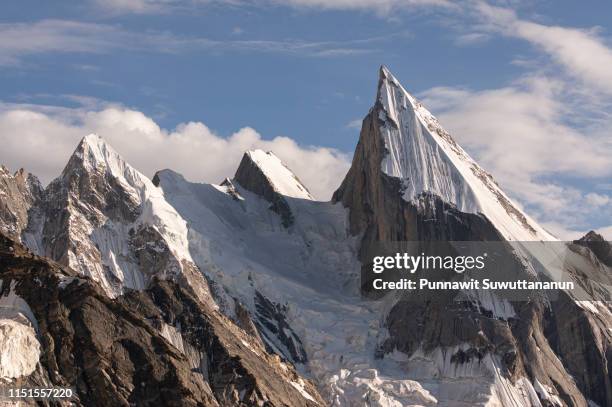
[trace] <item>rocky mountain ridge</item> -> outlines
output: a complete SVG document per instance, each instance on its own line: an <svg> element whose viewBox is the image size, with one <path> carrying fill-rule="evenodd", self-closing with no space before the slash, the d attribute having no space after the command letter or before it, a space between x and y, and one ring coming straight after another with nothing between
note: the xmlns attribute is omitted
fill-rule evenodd
<svg viewBox="0 0 612 407"><path fill-rule="evenodd" d="M29 252L26 248L0 234L0 278L3 282L1 297L12 296L26 303L36 330L35 340L40 351L40 361L34 364L35 369L26 376L13 377L6 375L0 379L18 386L75 386L78 404L96 406L152 405L187 406L250 406L259 405L282 406L288 405L313 406L324 404L313 385L301 378L291 365L284 364L278 357L270 355L251 337L218 312L199 300L176 283L154 279L146 290L128 292L113 299L109 298L103 288L94 280ZM11 333L1 329L7 317L5 309L0 322L0 337ZM7 348L2 349L4 366Z"/></svg>

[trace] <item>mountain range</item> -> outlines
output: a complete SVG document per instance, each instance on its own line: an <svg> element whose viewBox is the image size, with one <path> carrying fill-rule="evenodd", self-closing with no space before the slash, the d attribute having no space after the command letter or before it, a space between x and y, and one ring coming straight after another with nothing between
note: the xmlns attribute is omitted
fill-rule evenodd
<svg viewBox="0 0 612 407"><path fill-rule="evenodd" d="M44 188L33 174L0 170L0 383L22 386L74 386L80 405L330 406L612 406L612 309L606 287L612 285L612 247L593 231L577 242L560 242L521 209L384 66L380 69L376 100L364 120L350 170L329 202L315 201L307 187L273 152L246 151L235 173L216 185L191 182L172 170L160 170L150 179L128 164L103 138L92 134L83 138L60 175ZM518 274L546 279L536 260L559 244L569 249L561 268L591 296L589 302L566 291L551 299L543 293L523 302L484 292L443 292L433 301L415 299L412 293L391 293L373 298L362 278L368 254L385 242L501 242L509 248Z"/></svg>

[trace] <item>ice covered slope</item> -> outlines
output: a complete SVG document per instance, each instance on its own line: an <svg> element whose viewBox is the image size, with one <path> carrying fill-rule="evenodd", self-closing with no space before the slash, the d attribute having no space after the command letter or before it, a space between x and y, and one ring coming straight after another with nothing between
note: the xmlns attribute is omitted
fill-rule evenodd
<svg viewBox="0 0 612 407"><path fill-rule="evenodd" d="M286 198L295 220L291 228L283 227L281 218L271 211L267 199L248 190L238 183L234 189L227 186L191 183L178 174L165 169L156 176L168 200L188 222L191 249L194 260L216 287L221 309L235 319L239 303L244 306L253 319L264 342L278 354L292 361L317 381L319 388L329 405L338 406L362 405L367 398L370 406L433 405L435 400L421 385L404 377L403 373L385 361L381 366L375 355L381 319L380 303L363 302L359 293L359 266L357 255L359 239L348 234L347 213L341 205L304 199Z"/></svg>
<svg viewBox="0 0 612 407"><path fill-rule="evenodd" d="M403 87L384 65L380 71L380 78L377 99L379 109L380 131L387 152L381 164L384 173L402 180L403 196L406 201L415 201L422 192L430 192L440 197L443 201L454 204L461 212L478 213L484 214L507 240L521 241L544 240L556 239L519 209L517 205L502 191L490 174L483 169L467 154L441 126L435 117Z"/></svg>
<svg viewBox="0 0 612 407"><path fill-rule="evenodd" d="M34 210L23 240L32 250L62 263L99 282L109 295L114 296L121 294L125 288L144 289L154 275L163 278L171 278L184 283L192 288L200 298L208 298L207 286L192 260L189 252L186 222L181 217L165 200L162 190L158 188L145 176L132 167L110 146L99 136L91 134L82 139L61 175L50 184L44 192L42 201Z"/></svg>

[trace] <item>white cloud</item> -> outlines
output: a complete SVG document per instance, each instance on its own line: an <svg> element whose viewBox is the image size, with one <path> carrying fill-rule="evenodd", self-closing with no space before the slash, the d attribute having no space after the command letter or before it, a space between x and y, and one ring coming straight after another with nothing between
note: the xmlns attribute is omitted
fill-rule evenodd
<svg viewBox="0 0 612 407"><path fill-rule="evenodd" d="M454 6L451 0L197 0L193 1L177 0L91 0L99 8L115 14L126 13L133 13L137 14L166 12L172 9L179 9L210 4L248 7L264 7L273 5L290 7L302 9L323 10L371 10L381 14L387 14L391 11L410 8L437 7L449 8Z"/></svg>
<svg viewBox="0 0 612 407"><path fill-rule="evenodd" d="M168 32L142 32L130 31L115 25L59 20L43 20L29 23L0 23L0 66L20 64L25 57L38 54L51 53L108 53L119 50L174 53L202 51L259 53L278 53L309 57L332 57L353 55L376 52L372 44L383 42L399 36L406 37L406 33L399 33L389 36L368 38L344 41L309 41L297 39L277 40L244 39L224 40L214 40L203 37L180 37Z"/></svg>
<svg viewBox="0 0 612 407"><path fill-rule="evenodd" d="M593 206L595 207L599 207L610 204L612 200L609 196L596 193L588 193L586 196L586 200L588 204Z"/></svg>
<svg viewBox="0 0 612 407"><path fill-rule="evenodd" d="M490 35L486 33L478 32L471 32L467 33L461 34L455 37L455 42L457 45L464 46L479 44L486 42L490 39Z"/></svg>
<svg viewBox="0 0 612 407"><path fill-rule="evenodd" d="M480 91L474 91L458 88L433 88L422 94L428 104L433 110L441 112L441 122L450 124L455 133L461 135L461 142L477 151L486 153L484 165L492 165L513 172L520 168L520 172L543 175L571 171L580 175L599 176L612 172L611 160L612 146L602 142L596 137L588 137L576 129L566 124L564 120L572 116L571 105L565 101L565 87L563 83L550 78L537 76L529 77L502 88Z"/></svg>
<svg viewBox="0 0 612 407"><path fill-rule="evenodd" d="M501 185L514 197L527 206L527 211L562 237L574 236L594 222L605 222L612 217L612 210L609 196L592 192L587 184L584 190L563 180L568 177L595 180L608 180L612 174L612 143L594 128L578 128L571 125L572 116L576 115L569 100L567 84L562 81L533 75L502 88L480 91L473 91L461 88L433 88L423 93L424 103L436 112L441 122L476 159L500 181ZM608 134L609 123L604 126L604 134Z"/></svg>
<svg viewBox="0 0 612 407"><path fill-rule="evenodd" d="M316 197L325 200L330 199L332 193L339 185L350 165L349 157L337 150L314 146L301 146L289 137L277 137L271 140L264 140L254 129L246 127L227 137L218 136L202 122L192 122L181 124L172 130L163 129L152 119L141 112L119 107L107 107L102 110L71 109L46 107L38 109L31 105L22 107L8 106L0 114L0 143L3 147L0 161L14 170L22 166L47 182L59 174L78 142L84 135L94 132L103 137L134 166L151 178L156 170L170 168L181 173L193 181L218 183L226 177L232 177L245 150L257 148L274 151L296 174L307 186Z"/></svg>
<svg viewBox="0 0 612 407"><path fill-rule="evenodd" d="M445 8L453 6L452 2L447 0L273 0L271 1L283 5L306 8L329 10L374 10L386 14L393 10L428 6L445 7Z"/></svg>
<svg viewBox="0 0 612 407"><path fill-rule="evenodd" d="M173 2L170 0L92 0L98 8L115 13L145 13L162 12L163 8Z"/></svg>
<svg viewBox="0 0 612 407"><path fill-rule="evenodd" d="M351 129L360 130L362 126L363 119L353 119L355 120L351 120L348 124L347 122L346 127Z"/></svg>
<svg viewBox="0 0 612 407"><path fill-rule="evenodd" d="M604 237L608 242L612 242L612 225L609 226L600 228L599 228L595 231Z"/></svg>
<svg viewBox="0 0 612 407"><path fill-rule="evenodd" d="M17 64L22 56L46 52L79 52L96 53L103 52L116 47L111 38L116 38L118 34L113 32L113 26L57 20L45 20L35 23L0 23L0 65Z"/></svg>
<svg viewBox="0 0 612 407"><path fill-rule="evenodd" d="M569 73L583 81L594 89L612 93L612 51L603 39L596 34L597 29L582 29L540 24L518 18L513 10L493 6L483 1L477 1L475 5L479 14L489 29L506 36L524 39L539 48L551 57Z"/></svg>

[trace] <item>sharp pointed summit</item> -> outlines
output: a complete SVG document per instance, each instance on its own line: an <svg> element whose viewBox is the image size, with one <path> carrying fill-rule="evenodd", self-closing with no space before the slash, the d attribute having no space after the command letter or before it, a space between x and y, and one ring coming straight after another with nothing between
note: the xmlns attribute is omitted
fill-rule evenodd
<svg viewBox="0 0 612 407"><path fill-rule="evenodd" d="M271 204L270 208L281 216L283 225L287 227L292 226L294 218L288 198L307 200L314 200L313 196L297 177L274 153L261 150L252 150L245 153L236 172L234 179L240 186L268 200Z"/></svg>
<svg viewBox="0 0 612 407"><path fill-rule="evenodd" d="M353 162L353 166L335 199L343 195L342 191L351 188L347 183L354 183L353 177L391 177L396 184L394 194L399 193L406 202L418 203L423 194L430 194L453 206L461 212L482 215L486 217L503 237L509 240L529 241L534 240L555 240L552 236L524 213L501 189L492 176L479 166L440 124L436 118L415 98L407 91L386 67L381 66L376 103L364 122L359 143ZM368 167L368 171L363 171L363 167Z"/></svg>
<svg viewBox="0 0 612 407"><path fill-rule="evenodd" d="M155 186L152 181L126 162L104 139L94 134L90 134L81 140L60 176L50 183L35 210L25 234L26 243L39 254L50 258L96 280L113 297L121 294L126 289L145 289L154 277L175 280L186 286L202 301L211 301L206 283L195 266L189 253L186 223L171 205L166 202L163 191Z"/></svg>
<svg viewBox="0 0 612 407"><path fill-rule="evenodd" d="M116 178L124 180L128 183L142 185L148 182L148 178L141 174L127 163L125 159L109 144L103 138L96 134L90 134L82 138L68 162L63 172L63 176L68 176L75 171L79 173L84 170L87 173L94 172L102 174L106 174Z"/></svg>
<svg viewBox="0 0 612 407"><path fill-rule="evenodd" d="M247 151L244 155L234 178L239 183L245 188L257 193L266 184L276 192L286 197L302 199L314 200L314 198L310 193L306 187L288 167L271 151L266 152L258 149L256 150Z"/></svg>

